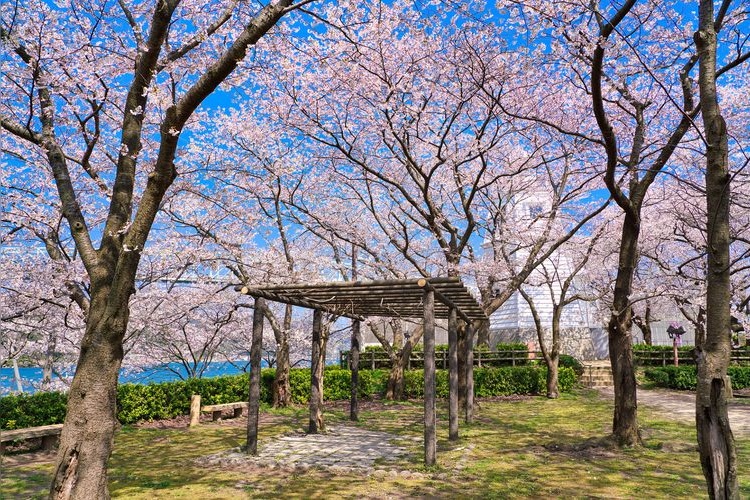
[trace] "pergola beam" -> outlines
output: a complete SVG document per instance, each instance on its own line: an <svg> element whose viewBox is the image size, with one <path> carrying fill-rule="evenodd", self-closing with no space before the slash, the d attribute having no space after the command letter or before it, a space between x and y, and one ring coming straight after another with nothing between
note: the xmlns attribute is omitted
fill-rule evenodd
<svg viewBox="0 0 750 500"><path fill-rule="evenodd" d="M234 290L243 294L252 296L258 298L258 297L273 301L311 309L326 312L333 315L346 317L351 319L364 320L364 317L344 311L329 307L325 304L320 304L306 300L270 292L265 289L251 288L244 286L237 286Z"/></svg>
<svg viewBox="0 0 750 500"><path fill-rule="evenodd" d="M431 282L425 279L421 279L417 281L417 285L426 290L429 290L434 292L436 298L450 309L451 308L455 309L462 319L467 322L471 322L471 319L451 300L434 287Z"/></svg>

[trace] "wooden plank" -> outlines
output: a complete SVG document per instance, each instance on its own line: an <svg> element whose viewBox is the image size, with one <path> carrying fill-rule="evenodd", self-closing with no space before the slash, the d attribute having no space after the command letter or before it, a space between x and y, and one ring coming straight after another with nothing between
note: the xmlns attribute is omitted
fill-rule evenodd
<svg viewBox="0 0 750 500"><path fill-rule="evenodd" d="M251 288L244 286L237 286L235 291L258 298L262 298L282 303L313 309L320 309L334 315L347 317L354 319L365 320L363 317L344 310L339 310L329 307L324 304L318 304L305 300L292 297L255 288Z"/></svg>
<svg viewBox="0 0 750 500"><path fill-rule="evenodd" d="M19 440L23 440L58 435L62 433L63 424L52 424L52 425L32 427L28 428L8 430L4 430L0 431L0 442L7 442Z"/></svg>
<svg viewBox="0 0 750 500"><path fill-rule="evenodd" d="M435 389L435 343L434 290L426 289L424 293L424 331L423 336L424 350L424 441L425 465L430 466L435 465L436 461L436 413L435 402L436 398Z"/></svg>
<svg viewBox="0 0 750 500"><path fill-rule="evenodd" d="M399 279L381 280L363 281L333 282L304 283L281 285L270 285L258 287L268 291L291 290L301 290L317 288L332 289L361 287L363 288L379 286L384 286L388 287L413 285L425 278L416 278L414 279ZM461 283L458 277L435 277L433 278L427 278L429 282L435 284Z"/></svg>
<svg viewBox="0 0 750 500"><path fill-rule="evenodd" d="M217 411L233 410L239 408L248 408L248 402L231 402L233 403L228 403L212 405L206 405L201 407L201 412L205 413L209 413Z"/></svg>

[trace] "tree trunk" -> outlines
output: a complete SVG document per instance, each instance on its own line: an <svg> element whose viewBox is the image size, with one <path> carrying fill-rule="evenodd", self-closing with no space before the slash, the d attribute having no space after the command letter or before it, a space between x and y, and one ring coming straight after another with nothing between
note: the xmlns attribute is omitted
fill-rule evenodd
<svg viewBox="0 0 750 500"><path fill-rule="evenodd" d="M475 334L477 335L476 339L475 346L485 346L489 347L490 337L489 339L490 329L490 324L489 320L485 320L480 322Z"/></svg>
<svg viewBox="0 0 750 500"><path fill-rule="evenodd" d="M49 335L44 361L42 369L43 373L43 377L41 387L43 391L49 390L52 380L54 364L54 358L56 350L57 336L53 330Z"/></svg>
<svg viewBox="0 0 750 500"><path fill-rule="evenodd" d="M716 37L712 0L700 0L700 19L699 30L694 36L699 56L699 80L700 98L707 149L706 153L707 243L706 333L705 343L696 347L697 359L696 424L701 464L707 483L709 499L739 499L736 448L728 417L727 399L732 389L727 373L731 350L730 226L730 181L727 128L719 108L716 90Z"/></svg>
<svg viewBox="0 0 750 500"><path fill-rule="evenodd" d="M651 309L649 305L646 305L644 315L642 318L638 316L633 315L633 322L638 326L641 331L643 335L644 343L649 346L653 345L652 334L652 329L651 324L652 322Z"/></svg>
<svg viewBox="0 0 750 500"><path fill-rule="evenodd" d="M551 399L555 399L559 398L559 385L558 381L560 350L560 317L564 306L555 304L554 308L552 322L552 349L545 357L547 367L546 390L546 396ZM544 335L539 335L540 347Z"/></svg>
<svg viewBox="0 0 750 500"><path fill-rule="evenodd" d="M555 356L552 356L550 361L547 365L546 392L546 398L555 399L559 398L558 370L559 366L559 355Z"/></svg>
<svg viewBox="0 0 750 500"><path fill-rule="evenodd" d="M292 305L286 305L282 331L280 333L279 337L280 342L277 342L276 368L273 386L273 406L277 408L282 407L286 407L291 403L290 374L290 363L288 337L291 328L292 316Z"/></svg>
<svg viewBox="0 0 750 500"><path fill-rule="evenodd" d="M409 351L409 355L404 356L405 349L402 349L392 360L391 368L388 379L385 398L388 400L404 400L404 373L407 361L408 361L410 353Z"/></svg>
<svg viewBox="0 0 750 500"><path fill-rule="evenodd" d="M637 421L637 402L635 373L633 361L631 332L632 320L632 309L629 302L634 272L638 258L637 246L641 222L628 213L623 222L621 242L619 252L619 263L613 299L612 313L608 326L609 352L614 382L615 405L613 420L613 436L619 446L639 446L641 442Z"/></svg>
<svg viewBox="0 0 750 500"><path fill-rule="evenodd" d="M414 347L422 337L422 329L418 328L410 336L408 341L403 343L403 348L391 356L391 368L386 390L386 399L393 400L405 400L405 388L404 371L408 369L409 361L411 355Z"/></svg>
<svg viewBox="0 0 750 500"><path fill-rule="evenodd" d="M56 469L50 492L50 499L74 499L109 498L107 468L107 463L112 450L115 430L118 424L116 416L116 391L119 372L123 356L122 341L127 326L128 314L127 308L116 309L113 316L107 316L108 303L102 300L92 303L75 375L68 396L67 411L56 460Z"/></svg>

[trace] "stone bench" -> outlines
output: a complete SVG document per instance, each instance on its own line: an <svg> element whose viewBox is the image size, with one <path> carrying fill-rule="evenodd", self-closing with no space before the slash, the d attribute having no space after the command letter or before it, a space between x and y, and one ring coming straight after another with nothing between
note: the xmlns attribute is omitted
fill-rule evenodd
<svg viewBox="0 0 750 500"><path fill-rule="evenodd" d="M201 413L212 413L212 420L214 421L221 420L222 414L224 411L233 410L233 417L236 418L241 416L244 409L248 408L248 402L232 402L234 403L229 403L201 406Z"/></svg>
<svg viewBox="0 0 750 500"><path fill-rule="evenodd" d="M46 450L50 450L54 448L62 431L63 424L54 424L52 425L10 430L4 430L0 431L0 453L4 453L5 443L16 441L23 441L38 438L42 438L42 449Z"/></svg>

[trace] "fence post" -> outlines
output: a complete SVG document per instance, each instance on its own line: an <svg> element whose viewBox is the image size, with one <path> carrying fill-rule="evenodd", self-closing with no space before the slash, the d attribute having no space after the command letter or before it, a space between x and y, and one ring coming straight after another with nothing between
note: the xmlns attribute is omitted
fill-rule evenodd
<svg viewBox="0 0 750 500"><path fill-rule="evenodd" d="M189 426L192 427L199 425L200 421L201 400L201 396L195 394L191 396L190 415L190 422Z"/></svg>

